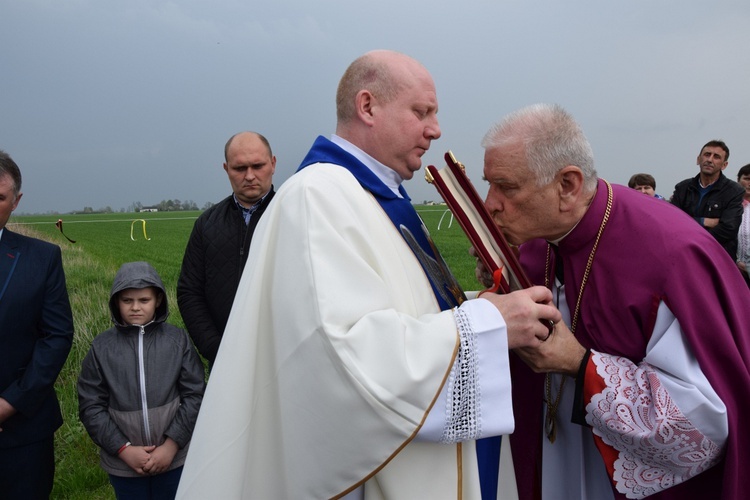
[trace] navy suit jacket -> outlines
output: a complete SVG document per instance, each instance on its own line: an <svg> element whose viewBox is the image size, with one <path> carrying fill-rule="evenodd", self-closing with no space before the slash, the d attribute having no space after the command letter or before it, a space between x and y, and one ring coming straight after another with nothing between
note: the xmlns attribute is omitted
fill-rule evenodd
<svg viewBox="0 0 750 500"><path fill-rule="evenodd" d="M62 417L54 388L54 384L71 348L73 336L73 319L65 281L60 248L55 245L11 232L5 227L0 238L0 396L9 402L18 412L0 425L0 448L9 448L34 442L51 436L62 423Z"/></svg>

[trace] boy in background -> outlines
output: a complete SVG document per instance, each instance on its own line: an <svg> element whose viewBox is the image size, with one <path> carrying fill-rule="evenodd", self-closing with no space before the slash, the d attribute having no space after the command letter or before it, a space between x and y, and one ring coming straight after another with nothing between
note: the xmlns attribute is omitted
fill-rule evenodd
<svg viewBox="0 0 750 500"><path fill-rule="evenodd" d="M100 465L108 473L118 499L172 499L175 495L205 387L204 370L196 351L185 331L167 323L168 309L164 285L155 269L146 262L124 263L117 273L111 291L109 305L114 326L97 336L83 362L78 382L79 416L92 439L100 448Z"/></svg>

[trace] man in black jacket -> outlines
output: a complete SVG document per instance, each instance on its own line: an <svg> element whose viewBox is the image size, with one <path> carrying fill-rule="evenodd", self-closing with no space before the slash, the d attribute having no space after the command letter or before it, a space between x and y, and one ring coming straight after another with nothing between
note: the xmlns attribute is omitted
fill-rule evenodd
<svg viewBox="0 0 750 500"><path fill-rule="evenodd" d="M196 221L187 245L177 286L178 305L187 329L200 354L213 366L243 269L254 230L260 218L274 195L272 177L275 170L276 159L266 138L257 132L241 132L231 137L225 147L225 162L222 166L228 175L233 194L204 212Z"/></svg>
<svg viewBox="0 0 750 500"><path fill-rule="evenodd" d="M721 245L725 248L732 258L736 261L737 236L743 213L742 201L745 191L740 185L724 176L722 172L728 165L729 149L723 141L713 140L704 145L697 159L700 173L695 177L684 180L677 184L671 200L672 204L683 210L709 231Z"/></svg>

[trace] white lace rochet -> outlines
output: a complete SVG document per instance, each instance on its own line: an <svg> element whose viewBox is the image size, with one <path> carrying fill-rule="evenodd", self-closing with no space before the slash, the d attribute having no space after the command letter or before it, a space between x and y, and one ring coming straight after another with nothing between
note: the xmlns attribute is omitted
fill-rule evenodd
<svg viewBox="0 0 750 500"><path fill-rule="evenodd" d="M637 366L626 358L607 355L592 351L591 358L606 387L602 393L594 395L586 408L586 420L593 428L593 432L608 446L617 451L617 458L614 463L614 481L616 489L628 498L642 498L680 483L706 470L716 464L721 458L721 449L704 435L683 415L659 380L657 374L651 366L644 362Z"/></svg>

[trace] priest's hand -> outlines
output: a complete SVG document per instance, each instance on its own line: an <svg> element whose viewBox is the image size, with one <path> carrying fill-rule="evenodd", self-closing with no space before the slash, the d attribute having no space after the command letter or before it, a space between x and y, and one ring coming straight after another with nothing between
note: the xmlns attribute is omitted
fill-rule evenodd
<svg viewBox="0 0 750 500"><path fill-rule="evenodd" d="M552 333L548 339L535 346L518 348L515 352L532 370L538 373L556 372L575 377L578 371L581 362L586 352L585 348L579 343L566 324L561 321L556 323Z"/></svg>
<svg viewBox="0 0 750 500"><path fill-rule="evenodd" d="M503 317L506 323L508 339L508 347L511 349L527 347L537 347L545 341L550 335L548 326L549 322L557 323L561 322L561 314L552 303L552 293L546 287L537 286L503 295L488 293L481 294L480 299L488 300L496 307Z"/></svg>

